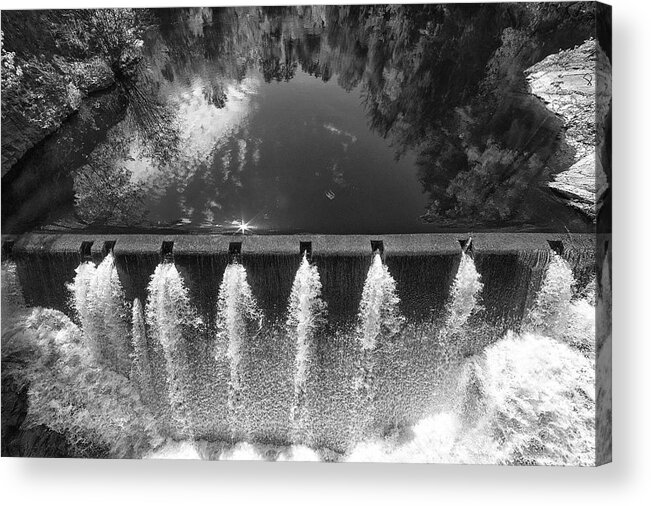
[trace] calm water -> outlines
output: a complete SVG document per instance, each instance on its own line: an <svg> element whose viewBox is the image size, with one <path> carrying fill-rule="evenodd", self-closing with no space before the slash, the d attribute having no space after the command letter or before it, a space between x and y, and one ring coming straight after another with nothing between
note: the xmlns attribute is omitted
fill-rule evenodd
<svg viewBox="0 0 651 506"><path fill-rule="evenodd" d="M164 90L168 100L177 106L183 127L184 155L194 159L190 164L159 170L140 158L129 166L136 178L142 178L151 192L147 205L152 220L159 224L196 228L231 227L234 221L248 223L256 231L282 230L339 233L425 230L427 226L418 217L423 214L427 198L418 180L413 154L409 154L398 161L388 141L368 129L359 89L346 92L334 82L325 83L299 70L289 82L265 82L260 71L251 68L241 82L229 82L224 88L226 104L221 110L209 103L204 92L206 82L197 74L179 77L185 84Z"/></svg>
<svg viewBox="0 0 651 506"><path fill-rule="evenodd" d="M133 231L148 229L213 232L236 231L243 222L254 233L401 233L464 229L570 230L583 232L590 225L545 188L550 173L539 160L552 155L557 131L541 129L546 120L527 103L508 104L507 122L484 122L485 115L464 123L460 107L480 88L474 65L484 66L491 54L483 49L483 40L474 41L473 58L454 64L442 57L429 31L433 17L424 7L376 14L334 7L274 9L255 8L162 10L144 35L141 64L120 90L130 98L127 113L74 176L75 205L48 226ZM517 138L528 139L526 146L509 132L519 129Z"/></svg>

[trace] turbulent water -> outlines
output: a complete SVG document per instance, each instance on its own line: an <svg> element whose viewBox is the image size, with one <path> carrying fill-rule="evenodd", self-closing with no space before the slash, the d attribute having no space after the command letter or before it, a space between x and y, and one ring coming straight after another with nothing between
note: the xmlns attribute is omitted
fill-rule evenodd
<svg viewBox="0 0 651 506"><path fill-rule="evenodd" d="M594 306L584 299L571 300L571 287L574 283L569 266L560 256L554 256L547 269L542 288L528 317L528 330L520 334L510 332L479 354L464 360L451 369L452 380L444 386L443 398L447 399L439 408L407 429L383 436L370 436L356 444L343 455L334 457L328 450L301 446L277 446L254 443L239 443L226 447L217 447L206 441L195 442L191 453L194 457L227 460L330 460L408 462L588 465L594 462L594 377L593 352L589 344L594 332ZM358 337L361 349L372 352L386 329L393 329L400 320L394 283L380 256L376 254L368 275L360 307ZM462 333L468 318L478 310L482 284L471 256L463 255L447 307L447 328ZM553 328L539 322L548 322L541 314L565 316L553 319ZM299 271L307 275L309 264L304 261ZM161 454L169 457L172 450L166 446ZM190 450L186 447L178 452L184 456Z"/></svg>
<svg viewBox="0 0 651 506"><path fill-rule="evenodd" d="M163 262L157 266L148 286L148 299L145 312L148 326L153 337L162 348L165 360L169 400L175 425L179 432L187 436L191 436L191 407L188 402L188 394L190 374L184 341L192 330L200 327L202 323L191 304L187 289L175 265L170 262Z"/></svg>
<svg viewBox="0 0 651 506"><path fill-rule="evenodd" d="M521 335L511 332L480 354L464 361L457 370L456 379L448 389L448 406L414 424L407 440L399 443L391 439L368 440L357 445L346 458L351 461L372 461L462 463L537 464L558 464L587 465L594 462L594 366L588 344L594 333L594 307L581 300L570 302L571 287L574 283L570 266L556 254L548 267L541 291L529 317L530 321L547 322L542 315L564 315L565 319L553 318L554 333L542 334L541 330L550 330L549 326L535 327ZM476 307L478 295L482 285L471 257L464 254L453 287L449 310L455 324L453 328L459 329Z"/></svg>
<svg viewBox="0 0 651 506"><path fill-rule="evenodd" d="M477 270L474 262L470 255L463 251L460 264L452 286L451 295L451 302L448 308L448 312L445 329L446 333L454 333L458 331L465 325L469 318L477 309L479 298L483 285L481 281L481 277Z"/></svg>
<svg viewBox="0 0 651 506"><path fill-rule="evenodd" d="M363 442L356 446L346 458L351 461L434 462L443 463L558 464L591 464L594 458L594 370L592 362L580 353L548 337L532 334L518 335L510 334L478 356L465 364L459 374L455 399L448 408L423 419L413 426L409 439L401 444L381 439Z"/></svg>
<svg viewBox="0 0 651 506"><path fill-rule="evenodd" d="M399 298L397 294L395 281L389 272L388 267L384 264L380 252L375 252L364 285L358 315L358 322L356 331L360 352L358 369L354 379L354 387L370 418L377 391L377 380L375 371L377 360L377 352L391 343L394 337L398 335L404 320L399 310ZM368 430L363 424L357 429L363 433ZM365 423L369 422L368 417Z"/></svg>
<svg viewBox="0 0 651 506"><path fill-rule="evenodd" d="M83 262L76 270L76 275L73 282L69 288L72 294L74 307L89 344L99 361L105 363L118 372L128 374L131 369L128 321L128 309L118 275L113 254L109 252L97 268L92 261Z"/></svg>
<svg viewBox="0 0 651 506"><path fill-rule="evenodd" d="M315 343L320 332L329 332L318 268L304 256L296 272L283 323L284 335L294 351L293 366L282 372L290 378L292 405L285 415L296 445L257 441L243 432L240 410L248 399L245 391L262 387L245 381L272 381L273 371L246 379L245 369L256 360L250 340L268 338L260 334L264 315L254 299L245 268L237 262L227 266L219 287L215 321L214 357L202 359L227 364L228 399L208 409L228 410L231 440L209 441L195 438L193 417L197 411L196 376L191 369L198 357L189 358L189 344L205 335L208 327L199 317L180 273L172 262L158 265L149 283L144 311L140 300L135 298L129 314L111 254L97 267L90 262L80 264L70 289L82 332L71 323L57 326L61 332L82 337L81 343L89 350L88 356L109 368L121 367L115 347L127 344L129 368L121 374L129 377L144 404L155 407L161 394L167 401L173 427L156 429L177 441L150 447L149 457L227 459L497 463L504 464L593 464L595 452L595 343L594 298L576 296L571 266L562 257L552 255L541 286L520 334L512 331L496 337L482 351L466 357L459 356L437 367L444 367L444 381L434 386L436 399L426 404L418 418L377 431L367 431L366 417L385 401L379 398L379 357L395 362L409 361L401 380L417 393L423 385L415 381L417 361L406 353L426 353L397 346L411 332L399 310L400 300L395 281L378 253L373 257L362 292L358 314L348 337L341 334L326 337L355 345L340 356L351 367L332 364L330 374L339 371L334 379L342 385L331 401L342 410L339 416L355 430L347 448L338 451L305 436L305 401L311 376L324 373L314 366L320 352ZM442 332L462 338L470 331L469 319L481 310L482 282L471 255L463 254L452 286ZM20 303L11 263L3 263L3 308ZM157 392L153 380L157 363L164 367L166 392ZM47 406L47 389L42 388L33 406ZM310 411L310 416L325 424L331 414ZM13 323L12 332L34 324L29 318L22 323ZM157 362L151 354L158 346L163 362ZM50 420L51 408L45 408L39 419ZM402 398L392 409L407 409ZM36 379L33 385L47 385L50 380ZM342 398L351 393L363 402ZM136 403L136 414L146 409ZM78 339L57 337L55 342ZM54 318L43 312L38 318ZM413 339L408 346L421 346ZM7 330L3 319L3 340ZM130 421L132 431L138 422Z"/></svg>
<svg viewBox="0 0 651 506"><path fill-rule="evenodd" d="M133 364L131 376L139 388L141 395L145 401L152 401L154 394L151 382L152 372L147 343L147 337L145 325L143 308L139 298L135 298L132 309L132 343L133 351L132 360Z"/></svg>
<svg viewBox="0 0 651 506"><path fill-rule="evenodd" d="M570 315L571 303L575 282L571 267L561 256L552 251L552 257L543 283L537 297L534 307L529 316L530 324L535 328L545 331L553 331L565 326Z"/></svg>
<svg viewBox="0 0 651 506"><path fill-rule="evenodd" d="M286 326L289 335L296 346L295 357L294 388L294 401L291 417L300 432L305 406L306 388L310 368L315 358L315 333L324 320L325 303L321 298L321 291L322 287L318 270L316 266L310 264L305 253L295 277L291 291Z"/></svg>
<svg viewBox="0 0 651 506"><path fill-rule="evenodd" d="M225 355L229 364L230 372L228 402L229 414L234 423L241 407L243 383L243 357L245 352L246 340L250 332L257 325L258 332L262 324L261 315L247 281L247 274L245 269L241 264L234 262L226 267L220 287L217 308L216 326L217 330L217 341L215 359L220 360Z"/></svg>
<svg viewBox="0 0 651 506"><path fill-rule="evenodd" d="M2 300L1 309L2 321L6 321L12 318L14 314L24 307L25 303L17 273L17 267L15 262L3 260L1 265L2 273Z"/></svg>
<svg viewBox="0 0 651 506"><path fill-rule="evenodd" d="M398 309L399 299L397 295L395 282L387 267L383 262L380 253L375 253L363 289L359 312L359 321L358 330L360 347L365 351L371 351L375 349L378 343L378 339L381 335L390 338L397 334L403 322Z"/></svg>

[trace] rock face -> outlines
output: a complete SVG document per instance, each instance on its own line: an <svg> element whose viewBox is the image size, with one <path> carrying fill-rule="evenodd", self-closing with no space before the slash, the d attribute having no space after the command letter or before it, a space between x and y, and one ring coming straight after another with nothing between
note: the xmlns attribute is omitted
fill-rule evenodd
<svg viewBox="0 0 651 506"><path fill-rule="evenodd" d="M54 132L73 114L79 111L82 102L66 101L58 102L52 101L53 114L56 120L49 128L44 128L37 123L31 122L15 111L10 111L2 116L2 143L1 155L2 177L6 174L12 166L32 148L46 137ZM82 99L96 92L104 90L112 86L115 82L113 71L106 63L100 60L93 60L86 62L67 63L63 61L58 61L59 67L64 68L74 83L73 87Z"/></svg>
<svg viewBox="0 0 651 506"><path fill-rule="evenodd" d="M526 74L531 93L542 101L548 109L564 121L564 140L574 152L572 164L565 170L555 175L549 186L567 200L569 205L580 210L594 220L598 213L599 206L608 187L608 182L602 161L603 146L606 138L606 121L611 105L611 64L595 39L590 39L580 46L551 55L528 69Z"/></svg>

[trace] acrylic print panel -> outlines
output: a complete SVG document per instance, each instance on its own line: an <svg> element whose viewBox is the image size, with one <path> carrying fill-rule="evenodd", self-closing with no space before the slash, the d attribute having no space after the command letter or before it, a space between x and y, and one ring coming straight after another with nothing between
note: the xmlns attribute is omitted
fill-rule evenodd
<svg viewBox="0 0 651 506"><path fill-rule="evenodd" d="M611 459L611 288L610 7L593 2L2 11L2 456L34 457L166 458L461 463L516 465L598 465Z"/></svg>

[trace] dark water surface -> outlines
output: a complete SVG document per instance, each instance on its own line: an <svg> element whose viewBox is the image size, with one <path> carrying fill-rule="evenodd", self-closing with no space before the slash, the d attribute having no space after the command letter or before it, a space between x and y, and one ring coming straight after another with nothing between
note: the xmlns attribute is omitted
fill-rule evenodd
<svg viewBox="0 0 651 506"><path fill-rule="evenodd" d="M485 40L464 40L474 17L459 21L451 28L440 11L422 7L377 12L334 7L274 9L247 8L162 10L143 36L142 59L134 76L120 87L130 102L124 119L111 129L83 166L73 172L75 203L46 224L46 228L134 231L151 229L217 233L236 230L244 222L255 233L393 233L432 232L452 229L587 230L590 225L545 188L550 176L549 159L558 148L559 126L550 121L544 108L522 98L498 105L502 110L467 119L480 88L479 77L500 42L500 31L482 30ZM442 46L456 43L459 50L443 55ZM435 35L437 23L450 34Z"/></svg>
<svg viewBox="0 0 651 506"><path fill-rule="evenodd" d="M412 153L397 161L388 141L368 129L359 90L346 91L333 82L325 83L299 70L289 82L266 82L258 71L249 69L243 81L230 83L225 87L226 106L218 110L205 99L202 79L194 74L187 85L169 90L168 99L178 105L188 146L185 155L195 159L189 164L160 171L145 161L134 162L133 175L145 177L147 186L152 192L148 207L151 219L161 224L178 224L184 228L203 228L230 227L235 220L249 223L253 230L261 232L275 230L339 233L401 231L422 231L428 227L419 220L427 200L419 181Z"/></svg>

